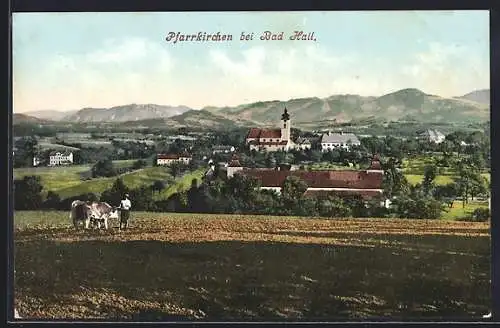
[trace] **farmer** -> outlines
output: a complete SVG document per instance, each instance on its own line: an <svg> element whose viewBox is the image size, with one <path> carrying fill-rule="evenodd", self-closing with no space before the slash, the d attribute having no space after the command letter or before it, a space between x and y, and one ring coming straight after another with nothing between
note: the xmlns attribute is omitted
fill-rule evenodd
<svg viewBox="0 0 500 328"><path fill-rule="evenodd" d="M118 208L120 211L120 231L122 228L122 224L125 230L128 226L128 221L130 217L131 202L129 198L129 194L125 194L123 199L122 199L119 207Z"/></svg>

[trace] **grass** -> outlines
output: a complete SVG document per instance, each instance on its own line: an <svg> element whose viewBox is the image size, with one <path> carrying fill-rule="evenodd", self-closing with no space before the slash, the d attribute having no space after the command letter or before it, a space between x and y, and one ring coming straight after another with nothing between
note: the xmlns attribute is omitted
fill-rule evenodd
<svg viewBox="0 0 500 328"><path fill-rule="evenodd" d="M150 185L157 180L171 180L171 176L169 173L167 168L163 167L150 167L137 170L120 175L125 185L132 189L144 185ZM58 190L61 198L65 198L85 193L94 193L99 194L111 187L118 177L114 177L104 178L100 178L84 181L71 187Z"/></svg>
<svg viewBox="0 0 500 328"><path fill-rule="evenodd" d="M189 189L191 185L193 179L197 179L198 183L200 183L203 176L207 169L202 168L192 172L188 173L177 179L176 178L176 183L166 188L159 193L155 194L154 199L157 200L168 199L170 196L179 191L185 191Z"/></svg>
<svg viewBox="0 0 500 328"><path fill-rule="evenodd" d="M445 220L455 220L465 218L470 218L474 210L478 208L488 208L488 202L469 201L463 208L462 201L454 201L452 208L447 208L445 213L444 211L441 218Z"/></svg>
<svg viewBox="0 0 500 328"><path fill-rule="evenodd" d="M51 190L61 194L64 198L88 192L92 192L94 188L100 192L106 189L109 184L110 187L115 178L99 178L86 181L82 181L80 174L91 170L91 165L75 165L73 166L42 167L18 168L14 169L14 179L21 179L25 176L32 175L37 175L41 177L42 184L45 192ZM130 167L137 160L120 160L113 161L114 167ZM135 185L136 181L141 179L144 174L139 174L139 178L134 176L138 172L132 172L133 174L127 178L129 182ZM158 175L156 171L152 169L151 179L155 179ZM148 181L147 177L141 180ZM149 172L147 167L146 172Z"/></svg>
<svg viewBox="0 0 500 328"><path fill-rule="evenodd" d="M437 175L435 181L434 179L434 183L437 185L445 185L453 182L453 177L451 176L441 175ZM424 175L423 175L404 174L410 184L412 185L416 185L417 184L422 183Z"/></svg>
<svg viewBox="0 0 500 328"><path fill-rule="evenodd" d="M131 230L118 233L115 220L108 231L75 231L70 227L66 212L15 212L14 217L15 307L25 319L87 319L168 321L197 320L220 321L305 321L366 320L382 318L394 320L480 320L480 316L490 311L491 296L490 271L491 260L489 227L487 223L391 219L315 219L311 218L132 212Z"/></svg>

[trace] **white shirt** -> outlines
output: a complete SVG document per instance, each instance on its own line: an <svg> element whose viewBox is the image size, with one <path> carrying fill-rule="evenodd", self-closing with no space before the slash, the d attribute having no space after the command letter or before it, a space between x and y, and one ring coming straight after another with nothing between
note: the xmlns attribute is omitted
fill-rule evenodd
<svg viewBox="0 0 500 328"><path fill-rule="evenodd" d="M131 204L130 200L126 199L125 199L121 201L120 207L125 210L130 210L131 206Z"/></svg>

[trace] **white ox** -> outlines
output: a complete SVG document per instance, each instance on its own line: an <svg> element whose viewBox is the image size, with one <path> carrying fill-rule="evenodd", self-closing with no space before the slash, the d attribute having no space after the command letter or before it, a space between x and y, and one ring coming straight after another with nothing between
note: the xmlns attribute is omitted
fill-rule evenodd
<svg viewBox="0 0 500 328"><path fill-rule="evenodd" d="M75 228L78 228L78 223L80 222L84 222L85 224L85 228L88 229L90 224L91 216L90 207L89 203L80 200L76 200L71 203L70 220L72 221Z"/></svg>
<svg viewBox="0 0 500 328"><path fill-rule="evenodd" d="M85 222L85 229L88 229L90 227L90 223L97 223L99 230L103 222L105 229L108 229L108 218L118 218L118 212L116 208L104 202L86 202L78 200L72 201L71 208L70 217L76 229L79 222Z"/></svg>
<svg viewBox="0 0 500 328"><path fill-rule="evenodd" d="M104 224L105 229L108 229L108 218L118 218L118 212L116 208L112 206L105 202L92 202L90 205L90 217L96 221L100 230L101 226L101 223L105 223Z"/></svg>

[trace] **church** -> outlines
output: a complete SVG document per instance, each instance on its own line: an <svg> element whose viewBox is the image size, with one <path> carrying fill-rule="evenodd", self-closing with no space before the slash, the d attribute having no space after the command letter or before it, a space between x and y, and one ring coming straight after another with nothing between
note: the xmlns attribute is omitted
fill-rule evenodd
<svg viewBox="0 0 500 328"><path fill-rule="evenodd" d="M279 129L271 129L251 128L246 138L246 144L249 146L250 150L274 152L272 151L288 151L291 149L295 149L299 148L304 149L310 148L310 143L305 143L297 144L292 141L291 134L291 120L289 114L285 106L280 122L281 128Z"/></svg>

